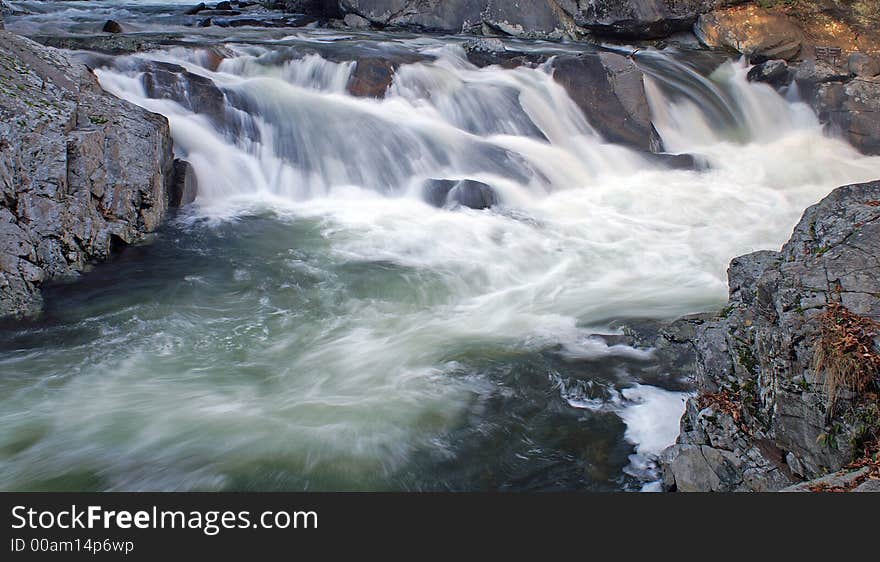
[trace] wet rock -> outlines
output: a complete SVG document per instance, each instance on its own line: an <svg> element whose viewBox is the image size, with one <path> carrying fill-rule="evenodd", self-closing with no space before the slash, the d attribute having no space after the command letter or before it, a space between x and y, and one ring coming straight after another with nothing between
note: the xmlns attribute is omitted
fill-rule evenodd
<svg viewBox="0 0 880 562"><path fill-rule="evenodd" d="M746 56L753 62L760 62L773 59L791 60L800 52L804 38L803 33L793 20L781 14L764 10L756 6L747 7L716 11L700 16L694 27L694 32L702 43L711 48L727 49Z"/></svg>
<svg viewBox="0 0 880 562"><path fill-rule="evenodd" d="M880 182L841 187L807 211L780 252L762 251L735 259L729 269L730 301L715 319L696 326L694 338L696 384L701 395L688 401L677 444L664 452L661 461L666 489L689 490L759 491L783 489L802 479L817 478L840 469L853 459L853 437L862 430L850 415L828 416L821 375L814 371L813 358L820 327L818 319L828 302L840 302L855 314L880 319ZM850 395L839 411L857 413L861 407Z"/></svg>
<svg viewBox="0 0 880 562"><path fill-rule="evenodd" d="M808 98L818 114L821 121L827 125L831 132L844 138L865 154L880 154L880 82L870 82L866 80L854 80L847 82L836 82L822 83L817 86L813 95Z"/></svg>
<svg viewBox="0 0 880 562"><path fill-rule="evenodd" d="M224 94L209 78L189 72L185 68L171 63L157 62L149 62L142 67L143 74L141 80L148 96L152 98L173 100L192 112L204 114L217 124L225 122L226 106L226 99Z"/></svg>
<svg viewBox="0 0 880 562"><path fill-rule="evenodd" d="M629 58L615 53L604 52L596 54L587 54L580 56L559 56L554 63L553 78L562 85L584 113L592 126L609 142L623 144L648 152L660 151L661 145L660 138L653 126L644 86L643 74Z"/></svg>
<svg viewBox="0 0 880 562"><path fill-rule="evenodd" d="M387 54L383 56L366 56L358 58L347 85L348 92L354 96L361 97L384 98L388 89L392 84L395 74L400 65L430 60L429 58L418 54Z"/></svg>
<svg viewBox="0 0 880 562"><path fill-rule="evenodd" d="M91 262L107 259L120 244L132 243L159 226L168 207L173 160L167 119L104 93L89 70L62 52L5 32L0 32L0 80L15 86L12 90L0 90L0 282L0 316L34 314L41 306L40 286L43 282L75 275Z"/></svg>
<svg viewBox="0 0 880 562"><path fill-rule="evenodd" d="M763 82L768 84L777 89L779 89L790 84L793 78L793 73L785 60L769 60L757 65L749 70L747 77L749 81Z"/></svg>
<svg viewBox="0 0 880 562"><path fill-rule="evenodd" d="M361 97L384 98L387 91L393 81L396 65L388 59L376 57L362 57L356 61L355 67L350 77L347 88L351 95Z"/></svg>
<svg viewBox="0 0 880 562"><path fill-rule="evenodd" d="M880 481L875 481L867 480L869 469L866 467L857 470L843 471L836 472L810 481L800 483L780 490L782 492L814 492L843 490L860 492L869 491L880 491L880 487L874 490L870 489L874 486L863 486L872 482L880 485Z"/></svg>
<svg viewBox="0 0 880 562"><path fill-rule="evenodd" d="M195 201L198 193L198 183L194 169L190 163L184 160L178 159L174 159L173 179L169 196L169 206L173 208L177 208L185 206Z"/></svg>
<svg viewBox="0 0 880 562"><path fill-rule="evenodd" d="M207 9L206 4L202 2L195 6L185 11L185 15L195 15L202 11Z"/></svg>
<svg viewBox="0 0 880 562"><path fill-rule="evenodd" d="M498 204L498 198L491 186L474 180L429 180L426 184L424 190L426 201L437 207L447 207L459 205L478 210L487 209Z"/></svg>
<svg viewBox="0 0 880 562"><path fill-rule="evenodd" d="M104 25L102 29L103 32L108 33L116 34L123 33L123 29L121 25L117 22L113 20L108 20Z"/></svg>
<svg viewBox="0 0 880 562"><path fill-rule="evenodd" d="M847 62L847 67L850 73L858 77L868 78L880 75L880 60L859 52L855 52L850 55Z"/></svg>
<svg viewBox="0 0 880 562"><path fill-rule="evenodd" d="M233 8L231 2L227 1L223 1L218 3L217 3L214 9L216 10L225 11L231 11Z"/></svg>

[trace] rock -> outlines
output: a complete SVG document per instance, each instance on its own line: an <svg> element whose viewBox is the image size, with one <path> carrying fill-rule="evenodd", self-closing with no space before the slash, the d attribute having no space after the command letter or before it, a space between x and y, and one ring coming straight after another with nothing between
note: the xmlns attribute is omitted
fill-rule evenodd
<svg viewBox="0 0 880 562"><path fill-rule="evenodd" d="M553 78L562 85L584 113L592 126L609 142L623 144L648 152L660 151L662 142L653 126L644 86L643 74L633 62L623 55L607 52L589 53L579 56L561 56L554 59Z"/></svg>
<svg viewBox="0 0 880 562"><path fill-rule="evenodd" d="M189 162L179 159L174 159L173 179L169 196L169 206L173 208L177 208L185 206L195 201L198 193L198 183L194 169Z"/></svg>
<svg viewBox="0 0 880 562"><path fill-rule="evenodd" d="M117 22L113 20L108 20L104 25L102 29L103 32L108 33L116 34L123 33L123 29L121 25Z"/></svg>
<svg viewBox="0 0 880 562"><path fill-rule="evenodd" d="M561 39L565 37L576 37L574 19L562 9L556 0L535 0L528 2L522 2L506 0L488 0L481 14L482 22L496 32L515 37L549 39Z"/></svg>
<svg viewBox="0 0 880 562"><path fill-rule="evenodd" d="M347 89L351 95L361 97L384 98L387 90L392 84L397 65L385 58L373 57L362 57L357 60L350 76Z"/></svg>
<svg viewBox="0 0 880 562"><path fill-rule="evenodd" d="M793 73L785 60L769 60L755 66L749 70L747 77L749 81L763 82L768 84L777 89L780 89L790 84L793 78Z"/></svg>
<svg viewBox="0 0 880 562"><path fill-rule="evenodd" d="M363 17L356 14L346 14L343 20L344 25L352 29L361 30L366 30L371 29L372 26L370 21Z"/></svg>
<svg viewBox="0 0 880 562"><path fill-rule="evenodd" d="M880 154L880 82L872 82L865 80L854 80L847 82L835 82L821 83L816 87L813 95L807 97L819 116L820 120L834 133L844 138L863 153L874 155Z"/></svg>
<svg viewBox="0 0 880 562"><path fill-rule="evenodd" d="M478 210L487 209L498 204L498 198L491 186L474 180L429 180L426 184L424 190L426 201L437 207L446 207L459 205Z"/></svg>
<svg viewBox="0 0 880 562"><path fill-rule="evenodd" d="M226 98L224 94L209 78L189 72L181 66L172 63L156 62L146 62L139 68L143 73L141 78L146 94L152 98L174 100L188 110L207 116L216 123L225 123L226 107Z"/></svg>
<svg viewBox="0 0 880 562"><path fill-rule="evenodd" d="M579 0L573 17L577 25L593 34L628 39L650 39L666 37L674 33L691 29L698 16L715 8L739 3L743 0ZM559 5L575 4L575 2L563 2Z"/></svg>
<svg viewBox="0 0 880 562"><path fill-rule="evenodd" d="M207 5L203 2L185 11L185 15L195 15L202 11L207 9Z"/></svg>
<svg viewBox="0 0 880 562"><path fill-rule="evenodd" d="M384 98L388 89L392 84L395 74L400 65L415 63L431 59L423 55L408 53L400 53L394 54L388 53L380 57L376 56L369 56L361 57L355 60L355 66L351 73L347 87L349 94L360 97Z"/></svg>
<svg viewBox="0 0 880 562"><path fill-rule="evenodd" d="M866 467L861 469L849 471L841 471L809 481L790 486L779 491L784 492L800 492L843 491L880 491L880 487L876 490L870 490L870 485L860 489L865 484L872 482L880 484L880 481L865 480L870 470Z"/></svg>
<svg viewBox="0 0 880 562"><path fill-rule="evenodd" d="M868 78L880 75L880 60L869 56L859 52L855 52L850 55L847 62L847 67L850 73L858 77Z"/></svg>
<svg viewBox="0 0 880 562"><path fill-rule="evenodd" d="M91 262L108 259L113 250L136 241L160 225L168 206L173 161L168 120L103 92L88 68L72 61L67 54L6 32L0 32L0 80L14 86L12 90L0 89L0 283L0 316L38 313L41 305L40 286L42 282L73 276Z"/></svg>
<svg viewBox="0 0 880 562"><path fill-rule="evenodd" d="M479 53L500 54L505 52L506 48L502 40L497 38L476 38L467 40L462 46L467 53Z"/></svg>
<svg viewBox="0 0 880 562"><path fill-rule="evenodd" d="M630 39L650 39L664 37L674 33L689 30L700 14L719 7L740 3L746 0L456 0L339 0L336 4L342 14L352 14L362 17L375 26L455 33L464 31L488 34L502 34L520 37L544 39L579 38L586 33Z"/></svg>
<svg viewBox="0 0 880 562"><path fill-rule="evenodd" d="M225 11L232 11L233 9L231 2L227 1L223 1L218 3L217 3L214 9L214 10Z"/></svg>
<svg viewBox="0 0 880 562"><path fill-rule="evenodd" d="M487 0L339 0L340 11L345 14L354 14L362 17L379 27L405 28L418 30L456 33L479 26L481 22L481 13Z"/></svg>
<svg viewBox="0 0 880 562"><path fill-rule="evenodd" d="M853 438L865 429L859 420L861 404L846 397L840 411L853 413L828 420L822 378L813 370L813 355L820 328L818 319L829 302L839 301L853 313L880 320L880 181L839 188L807 211L780 252L762 251L735 259L729 269L730 301L717 318L695 326L694 347L696 352L695 381L701 396L688 401L677 444L663 453L661 460L667 489L753 491L777 490L838 470L853 459Z"/></svg>
<svg viewBox="0 0 880 562"><path fill-rule="evenodd" d="M727 49L746 56L753 62L761 62L772 59L791 60L800 52L804 38L803 33L793 20L781 14L764 10L752 5L746 7L716 11L700 16L694 28L694 32L702 43L711 48Z"/></svg>

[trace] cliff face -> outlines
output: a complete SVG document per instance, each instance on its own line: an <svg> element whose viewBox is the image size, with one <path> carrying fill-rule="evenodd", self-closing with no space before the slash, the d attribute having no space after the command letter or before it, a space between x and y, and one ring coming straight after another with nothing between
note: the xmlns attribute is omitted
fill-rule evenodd
<svg viewBox="0 0 880 562"><path fill-rule="evenodd" d="M41 302L39 288L44 281L71 276L92 262L106 259L117 247L134 242L159 226L168 206L173 164L168 120L103 92L91 72L61 52L0 30L0 220L0 316L30 314L39 310Z"/></svg>
<svg viewBox="0 0 880 562"><path fill-rule="evenodd" d="M830 411L825 381L829 368L815 365L816 352L827 344L822 333L826 325L842 325L852 314L869 324L880 319L880 182L841 187L806 212L781 252L759 252L734 259L729 268L730 301L719 316L698 326L695 335L697 397L689 400L677 444L666 450L662 458L666 489L683 491L758 491L775 490L843 468L880 434L880 414L877 403L877 372L870 369L868 354L876 354L876 347L859 352L858 361L868 367L869 385L857 392L840 389L835 407Z"/></svg>

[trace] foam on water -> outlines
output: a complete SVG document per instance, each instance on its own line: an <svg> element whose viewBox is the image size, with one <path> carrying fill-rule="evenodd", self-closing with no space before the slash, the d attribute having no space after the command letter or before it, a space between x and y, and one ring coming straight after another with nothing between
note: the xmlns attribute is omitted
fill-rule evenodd
<svg viewBox="0 0 880 562"><path fill-rule="evenodd" d="M574 410L559 415L585 432L603 414L619 415L625 439L636 446L627 471L645 482L655 478L654 456L675 439L684 395L641 381L632 373L652 358L650 351L599 342L591 334L609 332L609 321L630 318L667 318L720 306L726 295L725 269L732 256L781 245L804 209L838 185L877 178L880 160L862 156L842 141L826 136L808 108L745 80L746 66L729 62L698 86L673 95L658 70L648 81L651 109L668 150L698 154L710 165L706 171L668 170L630 149L605 143L545 67L479 69L467 62L460 47L434 43L422 50L434 60L401 65L385 100L354 98L344 91L354 65L311 55L274 57L288 47L231 46L235 54L212 71L195 48L137 55L96 71L104 89L170 118L176 149L197 171L200 195L184 221L193 236L219 237L239 254L220 246L213 269L186 273L172 302L105 311L89 321L102 326L101 348L125 342L103 357L87 343L63 350L64 362L56 356L13 355L0 360L26 372L55 372L63 383L12 382L0 414L9 434L34 434L34 443L0 468L0 482L26 482L36 465L46 479L71 463L102 475L105 488L128 489L236 487L232 476L256 465L281 483L290 471L304 476L297 486L378 488L414 462L456 455L458 433L471 426L476 437L493 433L500 422L476 414L521 391L512 380L542 369ZM146 59L172 62L213 81L226 95L225 115L198 115L173 99L150 99L142 81ZM502 205L487 211L437 209L424 202L420 187L428 178L475 179L495 188ZM268 232L249 242L224 230L269 214ZM728 131L706 107L738 99ZM616 364L606 377L600 365Z"/></svg>

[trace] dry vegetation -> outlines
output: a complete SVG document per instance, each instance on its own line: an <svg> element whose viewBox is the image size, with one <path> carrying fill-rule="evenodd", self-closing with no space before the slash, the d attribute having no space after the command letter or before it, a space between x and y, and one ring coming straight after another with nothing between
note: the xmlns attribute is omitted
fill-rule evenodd
<svg viewBox="0 0 880 562"><path fill-rule="evenodd" d="M843 390L855 396L864 396L870 391L876 389L880 375L880 357L875 348L874 340L880 328L880 324L869 318L855 314L839 303L830 303L820 318L820 337L816 340L814 358L814 372L823 379L827 398L827 413L829 417L833 416L837 401Z"/></svg>

